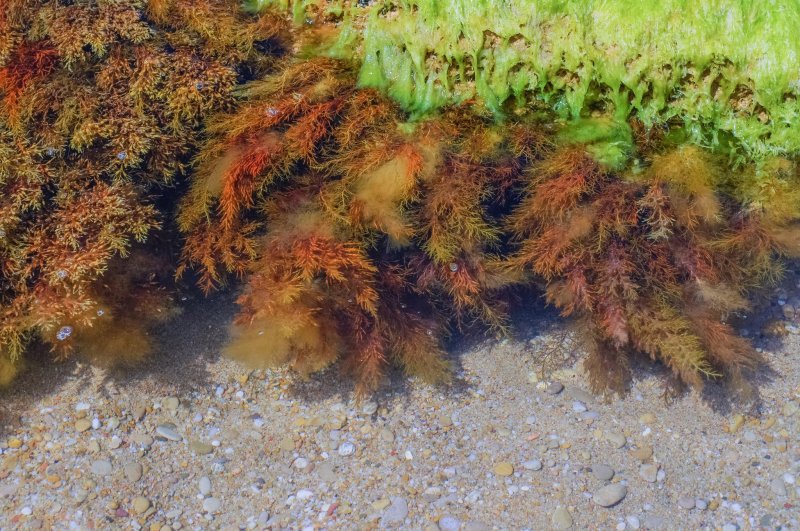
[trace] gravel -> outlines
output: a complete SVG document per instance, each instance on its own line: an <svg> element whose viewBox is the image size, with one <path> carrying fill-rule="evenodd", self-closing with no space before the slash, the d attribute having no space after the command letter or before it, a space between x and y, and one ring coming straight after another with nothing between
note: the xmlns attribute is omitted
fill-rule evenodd
<svg viewBox="0 0 800 531"><path fill-rule="evenodd" d="M756 374L757 392L737 398L732 389L714 383L664 399L668 370L633 360L629 393L604 399L589 393L590 383L579 362L582 343L561 322L540 309L517 318L518 340L466 340L453 348L454 384L449 388L437 388L396 377L368 401L353 402L351 386L334 371L302 381L283 371L248 370L219 356L231 315L229 302L189 300L183 315L154 336L169 355L157 355L142 367L126 372L99 370L74 359L64 363L40 365L34 359L23 382L0 395L0 529L134 528L138 529L351 529L356 528L485 531L491 529L800 529L800 446L800 334L760 335L759 330L799 327L797 311L788 322L783 307L800 308L800 276L794 275L781 296L788 303L781 308L772 297L746 320L731 320L731 326L748 329L769 365Z"/></svg>

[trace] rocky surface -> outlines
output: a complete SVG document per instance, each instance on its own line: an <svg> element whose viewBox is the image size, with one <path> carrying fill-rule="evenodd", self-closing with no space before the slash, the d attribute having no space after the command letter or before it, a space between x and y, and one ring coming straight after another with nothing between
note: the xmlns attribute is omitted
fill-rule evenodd
<svg viewBox="0 0 800 531"><path fill-rule="evenodd" d="M452 349L457 378L451 388L433 388L396 376L369 402L353 404L349 385L332 372L302 383L283 372L250 371L217 356L232 309L229 299L188 300L186 313L159 333L162 352L144 367L128 373L107 372L72 361L59 365L33 363L24 380L0 396L0 528L127 528L169 531L173 529L326 529L383 528L468 530L503 529L767 529L800 527L800 312L800 276L791 275L754 316L736 323L761 348L768 363L755 377L756 391L750 398L740 398L718 383L665 400L665 371L648 365L638 366L628 395L604 400L591 394L579 364L580 348L562 322L540 309L518 315L517 339L464 340Z"/></svg>

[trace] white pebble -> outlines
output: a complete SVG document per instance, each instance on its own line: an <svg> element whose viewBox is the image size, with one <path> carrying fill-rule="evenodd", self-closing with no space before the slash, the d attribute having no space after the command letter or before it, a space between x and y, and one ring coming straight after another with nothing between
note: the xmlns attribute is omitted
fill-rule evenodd
<svg viewBox="0 0 800 531"><path fill-rule="evenodd" d="M212 485L210 480L206 475L200 478L198 485L200 493L204 496L210 495L212 489Z"/></svg>
<svg viewBox="0 0 800 531"><path fill-rule="evenodd" d="M348 442L344 442L338 447L338 452L340 456L347 456L352 455L355 451L355 444Z"/></svg>
<svg viewBox="0 0 800 531"><path fill-rule="evenodd" d="M297 499L304 500L311 498L313 496L313 492L311 490L307 489L301 489L301 490L297 492L296 497Z"/></svg>
<svg viewBox="0 0 800 531"><path fill-rule="evenodd" d="M795 478L792 474L788 473L783 474L783 479L785 483L793 485L795 484Z"/></svg>
<svg viewBox="0 0 800 531"><path fill-rule="evenodd" d="M574 401L572 407L573 411L580 413L587 411L586 407L583 403L579 401Z"/></svg>

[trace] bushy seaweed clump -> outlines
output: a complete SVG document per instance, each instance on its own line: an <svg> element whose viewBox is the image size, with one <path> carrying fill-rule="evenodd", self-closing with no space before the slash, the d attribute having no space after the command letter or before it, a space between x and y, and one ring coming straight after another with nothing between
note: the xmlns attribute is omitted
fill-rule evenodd
<svg viewBox="0 0 800 531"><path fill-rule="evenodd" d="M381 89L414 115L423 115L449 105L475 99L500 116L535 101L544 103L562 117L577 119L598 108L622 121L635 116L649 127L673 120L682 126L693 144L726 149L739 160L800 153L800 131L794 126L800 119L800 41L795 37L800 26L800 11L795 0L707 0L688 2L681 0L600 2L592 0L379 0L371 3L336 0L249 0L251 10L274 9L292 13L295 22L314 27L334 20L339 28L324 54L352 60L354 50L360 64L359 85Z"/></svg>
<svg viewBox="0 0 800 531"><path fill-rule="evenodd" d="M9 381L18 367L21 355L31 337L38 337L63 356L74 350L107 361L131 361L148 350L147 325L165 313L170 304L158 281L170 278L172 265L139 244L165 221L155 207L155 197L185 174L201 133L201 124L207 114L229 108L239 78L261 76L271 64L285 24L273 16L243 15L236 1L218 0L187 2L164 0L107 2L7 0L0 8L0 329L0 383Z"/></svg>
<svg viewBox="0 0 800 531"><path fill-rule="evenodd" d="M780 159L731 171L726 159L697 147L682 145L640 123L598 117L565 123L547 117L518 117L501 124L468 106L445 108L437 117L412 123L399 107L374 90L356 88L356 71L346 63L323 58L289 64L282 72L247 86L243 106L209 126L210 139L199 154L199 170L179 216L187 238L183 264L200 268L204 286L210 290L230 273L245 276L246 283L230 355L260 365L289 365L305 375L340 360L356 373L361 393L373 389L390 363L431 380L447 376L439 344L448 327L476 320L501 329L505 326L504 302L510 289L544 280L548 299L566 314L578 316L594 347L587 362L597 389L622 387L630 355L644 354L664 362L680 381L696 385L723 373L736 376L759 359L751 347L724 322L728 315L747 306L746 293L779 274L778 255L798 252L799 180L796 164Z"/></svg>

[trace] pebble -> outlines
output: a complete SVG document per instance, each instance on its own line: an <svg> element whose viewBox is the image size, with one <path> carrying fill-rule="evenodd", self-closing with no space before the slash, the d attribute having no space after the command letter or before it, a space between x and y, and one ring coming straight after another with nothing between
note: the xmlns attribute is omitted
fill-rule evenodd
<svg viewBox="0 0 800 531"><path fill-rule="evenodd" d="M319 478L326 482L334 482L337 478L333 465L329 462L324 462L314 468Z"/></svg>
<svg viewBox="0 0 800 531"><path fill-rule="evenodd" d="M615 472L612 467L604 464L592 465L592 472L594 476L598 479L602 481L607 481L611 480L615 476Z"/></svg>
<svg viewBox="0 0 800 531"><path fill-rule="evenodd" d="M573 519L568 509L560 505L554 512L551 519L552 524L554 529L564 530L572 527L573 523Z"/></svg>
<svg viewBox="0 0 800 531"><path fill-rule="evenodd" d="M159 424L156 428L156 434L161 437L168 440L173 441L181 441L182 439L181 435L177 432L174 424L164 423L166 424Z"/></svg>
<svg viewBox="0 0 800 531"><path fill-rule="evenodd" d="M606 438L612 445L616 449L620 449L624 447L627 441L625 435L619 432L611 432L606 434Z"/></svg>
<svg viewBox="0 0 800 531"><path fill-rule="evenodd" d="M91 470L93 474L100 476L106 476L110 475L113 471L112 464L107 460L95 460L91 466Z"/></svg>
<svg viewBox="0 0 800 531"><path fill-rule="evenodd" d="M386 510L385 510L381 519L381 525L385 526L388 525L395 525L402 524L408 514L408 505L406 500L401 497L392 497L390 500L390 504Z"/></svg>
<svg viewBox="0 0 800 531"><path fill-rule="evenodd" d="M546 392L551 395L556 395L562 392L564 388L563 384L559 382L553 382L547 387Z"/></svg>
<svg viewBox="0 0 800 531"><path fill-rule="evenodd" d="M639 417L640 422L647 425L655 423L656 419L655 415L651 413L645 413Z"/></svg>
<svg viewBox="0 0 800 531"><path fill-rule="evenodd" d="M385 428L381 430L380 435L381 440L391 443L395 440L395 436L393 432L390 430Z"/></svg>
<svg viewBox="0 0 800 531"><path fill-rule="evenodd" d="M363 404L361 408L361 413L370 416L377 412L378 405L375 401L370 401Z"/></svg>
<svg viewBox="0 0 800 531"><path fill-rule="evenodd" d="M298 458L293 461L292 465L293 467L299 469L304 469L308 467L309 463L308 459L301 457Z"/></svg>
<svg viewBox="0 0 800 531"><path fill-rule="evenodd" d="M438 526L441 531L458 531L461 527L461 522L457 518L450 516L444 516L438 521Z"/></svg>
<svg viewBox="0 0 800 531"><path fill-rule="evenodd" d="M207 496L211 493L212 485L210 480L207 476L203 476L199 479L198 484L199 491L203 496Z"/></svg>
<svg viewBox="0 0 800 531"><path fill-rule="evenodd" d="M535 459L533 460L526 461L523 463L523 467L527 470L538 471L542 469L542 463L539 459Z"/></svg>
<svg viewBox="0 0 800 531"><path fill-rule="evenodd" d="M193 451L196 455L206 455L211 453L214 449L213 445L194 439L189 442L189 449Z"/></svg>
<svg viewBox="0 0 800 531"><path fill-rule="evenodd" d="M635 530L640 528L640 521L638 517L634 515L631 515L626 517L626 522L628 526Z"/></svg>
<svg viewBox="0 0 800 531"><path fill-rule="evenodd" d="M696 506L696 502L695 498L687 496L683 496L678 499L678 505L682 508L688 510L694 509Z"/></svg>
<svg viewBox="0 0 800 531"><path fill-rule="evenodd" d="M132 505L134 512L140 515L145 513L150 507L150 502L147 498L139 496L132 500Z"/></svg>
<svg viewBox="0 0 800 531"><path fill-rule="evenodd" d="M708 508L708 504L705 500L701 499L698 498L695 503L695 507L699 510L704 510Z"/></svg>
<svg viewBox="0 0 800 531"><path fill-rule="evenodd" d="M587 407L581 402L580 401L576 401L572 403L572 408L574 412L581 413L587 411Z"/></svg>
<svg viewBox="0 0 800 531"><path fill-rule="evenodd" d="M355 445L350 442L344 442L339 446L337 451L340 456L349 456L355 453Z"/></svg>
<svg viewBox="0 0 800 531"><path fill-rule="evenodd" d="M658 474L659 468L657 465L649 464L644 464L640 466L639 474L641 478L648 482L652 483L656 482Z"/></svg>
<svg viewBox="0 0 800 531"><path fill-rule="evenodd" d="M113 436L110 441L109 444L109 448L112 449L116 449L120 447L122 443L122 440L117 436Z"/></svg>
<svg viewBox="0 0 800 531"><path fill-rule="evenodd" d="M603 507L612 507L624 499L627 494L627 487L620 484L610 484L601 488L594 493L593 498L594 503Z"/></svg>
<svg viewBox="0 0 800 531"><path fill-rule="evenodd" d="M180 400L176 397L169 397L164 399L162 403L163 406L166 410L173 411L177 410L180 404Z"/></svg>
<svg viewBox="0 0 800 531"><path fill-rule="evenodd" d="M773 493L778 496L787 496L787 490L784 482L782 478L774 478L770 483L770 488Z"/></svg>
<svg viewBox="0 0 800 531"><path fill-rule="evenodd" d="M648 445L643 445L630 452L633 457L641 462L645 462L652 458L653 454L653 448Z"/></svg>
<svg viewBox="0 0 800 531"><path fill-rule="evenodd" d="M154 441L152 437L146 434L135 434L131 436L131 442L137 445L142 447L147 448L151 447Z"/></svg>
<svg viewBox="0 0 800 531"><path fill-rule="evenodd" d="M493 469L494 473L499 476L504 477L511 476L514 470L512 464L508 462L500 462L495 465Z"/></svg>
<svg viewBox="0 0 800 531"><path fill-rule="evenodd" d="M217 512L220 508L221 504L220 500L214 497L209 497L204 500L202 505L203 511L209 513L213 513Z"/></svg>
<svg viewBox="0 0 800 531"><path fill-rule="evenodd" d="M87 419L83 418L85 419L80 419L76 421L74 426L75 426L76 431L80 432L84 432L88 430L92 427L92 422Z"/></svg>
<svg viewBox="0 0 800 531"><path fill-rule="evenodd" d="M138 481L142 478L143 473L143 469L142 465L138 463L133 462L125 465L123 471L125 476L129 481L134 483Z"/></svg>

